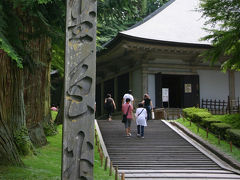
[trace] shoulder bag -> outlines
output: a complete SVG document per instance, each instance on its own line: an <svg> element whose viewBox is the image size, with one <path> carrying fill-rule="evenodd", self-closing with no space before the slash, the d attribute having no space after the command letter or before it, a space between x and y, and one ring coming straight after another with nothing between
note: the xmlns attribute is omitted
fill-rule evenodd
<svg viewBox="0 0 240 180"><path fill-rule="evenodd" d="M142 110L138 115L138 116L142 113L144 109L142 109Z"/></svg>

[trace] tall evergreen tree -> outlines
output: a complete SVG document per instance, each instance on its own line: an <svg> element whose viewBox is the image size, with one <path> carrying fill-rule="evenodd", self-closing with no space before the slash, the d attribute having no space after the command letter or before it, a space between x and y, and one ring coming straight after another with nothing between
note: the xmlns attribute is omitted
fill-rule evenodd
<svg viewBox="0 0 240 180"><path fill-rule="evenodd" d="M206 23L212 25L213 29L208 29L210 34L202 39L211 40L213 44L213 48L205 53L205 57L213 63L220 60L218 59L222 56L225 56L227 60L222 62L222 66L223 70L231 69L234 70L240 70L240 12L240 0L201 0L200 11L203 11L203 16L209 19Z"/></svg>
<svg viewBox="0 0 240 180"><path fill-rule="evenodd" d="M64 17L65 7L65 1L57 0L56 1L50 0L2 0L0 3L0 66L1 73L0 84L0 156L2 164L22 165L19 154L27 154L32 148L31 142L38 146L46 144L46 138L43 132L43 127L49 131L50 117L50 73L51 51L51 44L65 35L61 25L65 22L60 18ZM39 130L42 134L38 134Z"/></svg>
<svg viewBox="0 0 240 180"><path fill-rule="evenodd" d="M122 31L127 29L138 22L161 6L169 0L101 0L99 1L98 2L98 9L97 40L97 46L98 50L102 48L102 45L116 36L118 32Z"/></svg>

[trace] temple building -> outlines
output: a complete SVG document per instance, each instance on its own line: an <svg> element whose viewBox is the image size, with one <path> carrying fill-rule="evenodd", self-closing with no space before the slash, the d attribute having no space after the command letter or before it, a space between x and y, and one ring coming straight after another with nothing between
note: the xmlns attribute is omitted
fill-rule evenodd
<svg viewBox="0 0 240 180"><path fill-rule="evenodd" d="M202 18L201 12L197 11L199 0L170 0L169 2L126 31L121 32L111 41L107 43L104 50L100 51L97 55L97 76L96 99L98 114L103 113L103 109L104 99L107 93L111 93L120 111L122 96L131 88L136 102L142 101L144 93L150 94L154 107L161 107L166 106L174 108L181 108L201 105L201 99L208 99L227 100L228 96L232 99L240 96L240 72L229 71L224 74L220 68L220 63L210 66L210 63L203 60L199 55L211 47L211 42L207 41L201 41L200 39L208 34L203 28L206 20ZM225 61L223 58L218 61ZM165 103L165 98L169 101ZM162 93L166 93L166 97Z"/></svg>

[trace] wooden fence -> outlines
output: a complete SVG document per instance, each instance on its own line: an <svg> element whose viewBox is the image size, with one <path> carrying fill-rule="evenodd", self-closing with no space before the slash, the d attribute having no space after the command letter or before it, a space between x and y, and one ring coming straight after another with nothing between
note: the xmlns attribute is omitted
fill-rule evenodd
<svg viewBox="0 0 240 180"><path fill-rule="evenodd" d="M240 104L239 97L235 100L230 100L229 96L227 101L222 100L218 100L206 99L207 100L202 99L201 104L201 108L205 108L209 110L212 114L229 114L240 113Z"/></svg>

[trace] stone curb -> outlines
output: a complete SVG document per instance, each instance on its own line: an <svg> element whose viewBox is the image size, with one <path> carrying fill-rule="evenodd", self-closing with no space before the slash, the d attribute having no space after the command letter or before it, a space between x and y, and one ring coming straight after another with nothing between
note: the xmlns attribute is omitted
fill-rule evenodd
<svg viewBox="0 0 240 180"><path fill-rule="evenodd" d="M179 123L177 122L170 122L170 123L178 128L190 137L196 141L204 147L212 152L217 156L234 168L238 170L240 170L240 163L234 159L230 156L219 150L215 147L209 143L193 133L185 127Z"/></svg>

